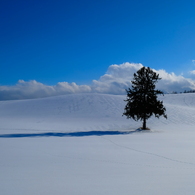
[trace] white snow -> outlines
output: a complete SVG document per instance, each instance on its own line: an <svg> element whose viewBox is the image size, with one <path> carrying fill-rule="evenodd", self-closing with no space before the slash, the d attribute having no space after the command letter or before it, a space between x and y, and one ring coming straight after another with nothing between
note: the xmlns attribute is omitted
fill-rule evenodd
<svg viewBox="0 0 195 195"><path fill-rule="evenodd" d="M147 126L152 130L148 131L139 131L138 129L142 124L126 118L122 115L125 104L124 100L126 96L94 94L78 94L38 99L10 101L0 101L0 194L5 195L32 195L36 194L43 195L51 195L55 194L62 195L90 195L95 194L99 195L108 194L116 195L120 194L127 195L132 194L167 195L171 195L175 194L180 195L186 194L191 195L195 193L195 127L195 94L177 94L161 96L167 111L168 119L161 118L157 119L153 117L147 121Z"/></svg>

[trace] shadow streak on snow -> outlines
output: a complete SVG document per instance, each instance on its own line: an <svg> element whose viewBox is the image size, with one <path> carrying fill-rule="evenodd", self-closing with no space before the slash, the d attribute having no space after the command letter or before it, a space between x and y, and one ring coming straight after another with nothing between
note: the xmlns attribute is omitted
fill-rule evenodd
<svg viewBox="0 0 195 195"><path fill-rule="evenodd" d="M76 137L93 136L97 136L114 135L119 135L130 134L135 133L141 131L140 129L136 129L138 130L130 131L96 131L78 132L72 132L66 133L56 132L38 133L32 133L14 134L0 134L0 138L17 138L34 137Z"/></svg>

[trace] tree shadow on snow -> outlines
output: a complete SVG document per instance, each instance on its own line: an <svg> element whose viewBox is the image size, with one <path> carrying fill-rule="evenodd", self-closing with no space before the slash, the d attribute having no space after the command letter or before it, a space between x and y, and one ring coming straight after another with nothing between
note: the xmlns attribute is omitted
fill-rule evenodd
<svg viewBox="0 0 195 195"><path fill-rule="evenodd" d="M128 131L95 131L77 132L71 132L67 133L57 132L37 133L33 133L11 134L0 134L0 138L17 138L34 137L76 137L93 136L97 136L114 135L121 135L130 134L142 131L141 129L136 129L138 130Z"/></svg>

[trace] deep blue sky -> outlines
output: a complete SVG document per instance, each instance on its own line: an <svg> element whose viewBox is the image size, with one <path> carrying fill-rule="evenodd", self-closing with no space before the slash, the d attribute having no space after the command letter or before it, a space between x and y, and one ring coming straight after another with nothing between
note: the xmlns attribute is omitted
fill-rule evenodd
<svg viewBox="0 0 195 195"><path fill-rule="evenodd" d="M127 62L141 63L146 66L157 69L164 69L169 72L182 73L187 76L187 72L195 69L195 64L193 65L192 60L195 60L195 1L182 0L91 0L0 0L0 24L1 28L0 33L0 85L13 85L20 79L27 80L36 80L46 84L53 85L60 81L74 82L81 84L89 84L93 79L97 79L106 72L109 65Z"/></svg>

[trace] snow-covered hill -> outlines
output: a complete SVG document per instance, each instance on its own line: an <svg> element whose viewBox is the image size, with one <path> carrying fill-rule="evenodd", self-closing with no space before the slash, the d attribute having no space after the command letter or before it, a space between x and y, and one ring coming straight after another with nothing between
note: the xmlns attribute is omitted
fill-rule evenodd
<svg viewBox="0 0 195 195"><path fill-rule="evenodd" d="M141 126L141 122L137 122L129 120L122 116L125 104L124 100L125 96L94 94L78 94L38 99L10 101L0 101L0 165L0 192L4 195L31 195L35 194L46 195L51 195L55 194L62 195L74 195L109 194L116 195L121 194L126 195L128 194L171 195L175 194L180 195L186 194L193 195L195 190L195 154L194 150L195 146L195 94L177 94L161 96L167 111L168 119L161 118L159 119L154 118L149 119L147 124L151 131L140 131L136 130Z"/></svg>
<svg viewBox="0 0 195 195"><path fill-rule="evenodd" d="M141 122L135 122L132 120L127 120L122 114L124 110L125 104L124 100L125 96L110 95L94 94L79 94L75 95L70 95L28 100L6 101L0 101L0 130L4 132L12 130L39 131L71 132L74 131L103 130L125 130L138 128L141 124ZM152 118L148 122L148 126L153 127L153 126L167 124L167 125L178 124L182 124L195 125L195 94L175 94L173 95L166 95L160 97L163 101L167 110L168 120L160 117L160 120Z"/></svg>
<svg viewBox="0 0 195 195"><path fill-rule="evenodd" d="M6 101L0 102L0 118L1 130L13 130L15 129L29 131L35 130L40 131L57 131L63 132L80 131L97 130L120 129L129 123L122 115L124 107L124 96L105 95L95 94L80 94L76 95L70 95L54 97L39 99L28 100L14 101ZM10 118L12 122L10 124Z"/></svg>

